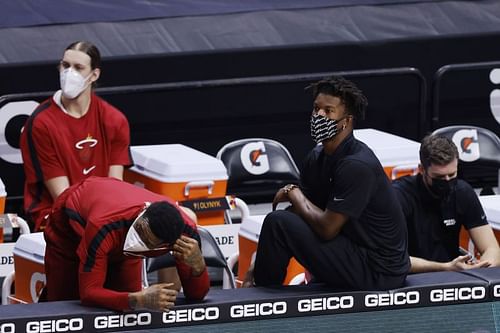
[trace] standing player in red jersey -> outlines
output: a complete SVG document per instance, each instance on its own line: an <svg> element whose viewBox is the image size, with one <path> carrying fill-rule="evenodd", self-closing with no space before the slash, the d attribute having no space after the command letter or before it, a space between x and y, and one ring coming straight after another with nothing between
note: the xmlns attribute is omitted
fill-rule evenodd
<svg viewBox="0 0 500 333"><path fill-rule="evenodd" d="M100 75L100 52L92 43L80 41L67 46L59 66L61 88L49 99L41 103L27 120L22 133L20 143L26 177L24 195L24 208L29 220L36 231L43 230L53 202L66 188L90 176L108 176L122 179L124 166L132 165L129 149L130 140L129 125L125 116L117 109L94 94L92 89Z"/></svg>
<svg viewBox="0 0 500 333"><path fill-rule="evenodd" d="M200 248L200 239L194 222L186 209L178 206L171 200L166 197L113 178L91 177L66 189L57 199L44 232L46 243L45 262L47 297L48 301L80 299L84 305L104 307L121 311L143 308L166 311L173 307L178 292L172 283L161 283L142 289L142 259L137 256L155 256L171 251L176 260L176 264L185 297L191 300L202 300L208 292L210 284L206 267Z"/></svg>

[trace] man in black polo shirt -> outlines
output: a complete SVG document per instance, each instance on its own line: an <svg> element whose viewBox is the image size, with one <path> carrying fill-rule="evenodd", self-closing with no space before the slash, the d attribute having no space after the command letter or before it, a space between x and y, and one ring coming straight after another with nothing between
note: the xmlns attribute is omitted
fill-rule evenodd
<svg viewBox="0 0 500 333"><path fill-rule="evenodd" d="M367 104L366 98L353 83L340 77L320 81L312 85L314 101L311 119L311 134L318 145L310 153L301 172L301 186L288 185L278 191L273 202L273 211L279 202L291 202L290 209L275 211L267 215L260 234L253 274L254 284L262 286L282 284L290 257L295 257L317 280L338 288L379 290L401 287L409 269L409 260L407 250L407 233L403 216L390 183L378 159L366 145L353 137L353 123L355 118L362 118Z"/></svg>
<svg viewBox="0 0 500 333"><path fill-rule="evenodd" d="M395 180L393 184L405 215L408 228L409 240L409 253L411 257L411 272L418 272L450 270L457 270L500 265L500 250L491 227L488 223L484 212L477 196L472 187L464 181L456 178L458 166L458 150L454 143L448 138L431 135L423 138L420 149L420 174L413 176L408 176ZM460 255L459 248L459 235L461 226L465 227L477 250L481 255L481 260L475 264L470 255Z"/></svg>

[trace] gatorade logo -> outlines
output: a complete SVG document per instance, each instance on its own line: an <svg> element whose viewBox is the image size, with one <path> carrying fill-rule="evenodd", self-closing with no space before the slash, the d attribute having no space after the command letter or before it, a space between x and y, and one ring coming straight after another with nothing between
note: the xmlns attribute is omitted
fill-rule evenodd
<svg viewBox="0 0 500 333"><path fill-rule="evenodd" d="M459 159L466 162L471 162L479 159L480 155L477 130L473 129L463 129L458 131L453 134L452 140L458 148L459 155Z"/></svg>
<svg viewBox="0 0 500 333"><path fill-rule="evenodd" d="M500 124L500 89L494 89L490 94L490 106L492 114L496 121ZM490 72L490 81L494 84L500 84L500 69L496 68Z"/></svg>
<svg viewBox="0 0 500 333"><path fill-rule="evenodd" d="M254 175L260 175L265 173L269 171L270 167L268 158L266 152L264 143L261 141L257 142L253 142L249 143L242 147L240 157L243 167L250 173Z"/></svg>
<svg viewBox="0 0 500 333"><path fill-rule="evenodd" d="M0 108L0 158L10 163L17 164L22 164L22 158L20 150L17 146L22 128L26 120L40 103L33 101L21 101L17 102L10 102ZM15 146L12 145L13 142Z"/></svg>
<svg viewBox="0 0 500 333"><path fill-rule="evenodd" d="M41 292L46 283L46 278L45 274L37 272L34 272L31 277L30 284L30 294L32 298L33 302L37 302Z"/></svg>

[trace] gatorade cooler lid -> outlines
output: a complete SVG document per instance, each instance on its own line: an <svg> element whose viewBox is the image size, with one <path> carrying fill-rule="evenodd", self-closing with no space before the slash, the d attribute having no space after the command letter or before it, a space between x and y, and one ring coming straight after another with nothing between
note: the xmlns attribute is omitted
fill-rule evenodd
<svg viewBox="0 0 500 333"><path fill-rule="evenodd" d="M418 165L419 161L419 155L420 143L409 139L385 132L369 128L367 129L362 129L354 130L354 137L363 142L373 151L384 167L389 166L395 166L409 164L413 164Z"/></svg>
<svg viewBox="0 0 500 333"><path fill-rule="evenodd" d="M17 256L27 259L40 264L44 264L45 246L45 241L43 236L43 232L36 232L38 233L25 234L21 234L15 245L13 251L14 257Z"/></svg>
<svg viewBox="0 0 500 333"><path fill-rule="evenodd" d="M258 242L264 218L267 216L265 215L252 215L249 217L244 219L241 223L239 231L239 236L240 236L252 241Z"/></svg>
<svg viewBox="0 0 500 333"><path fill-rule="evenodd" d="M222 161L210 155L181 144L165 144L161 145L154 145L134 146L130 148L135 165L131 170L157 180L164 182L176 182L204 180L227 180L228 176L227 171Z"/></svg>
<svg viewBox="0 0 500 333"><path fill-rule="evenodd" d="M500 230L500 195L489 195L485 196L479 196L479 199L487 217L488 221L494 230Z"/></svg>

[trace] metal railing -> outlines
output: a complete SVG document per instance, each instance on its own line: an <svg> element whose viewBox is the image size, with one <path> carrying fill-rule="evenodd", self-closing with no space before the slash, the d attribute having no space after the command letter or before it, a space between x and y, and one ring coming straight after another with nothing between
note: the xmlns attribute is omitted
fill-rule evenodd
<svg viewBox="0 0 500 333"><path fill-rule="evenodd" d="M490 68L492 69L496 67L500 68L500 61L494 61L490 62L480 62L466 63L450 64L443 66L437 70L434 76L433 83L432 106L432 113L431 122L434 129L438 126L440 118L440 111L441 93L443 77L447 74L451 72L459 70L464 71L469 71L482 70Z"/></svg>

